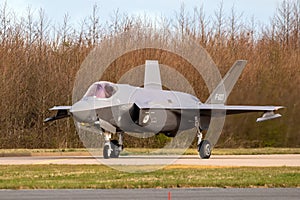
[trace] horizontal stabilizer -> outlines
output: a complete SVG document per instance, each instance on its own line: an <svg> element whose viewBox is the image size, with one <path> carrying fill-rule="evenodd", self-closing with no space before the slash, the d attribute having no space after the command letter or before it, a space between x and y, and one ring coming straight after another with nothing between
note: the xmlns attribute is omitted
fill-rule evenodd
<svg viewBox="0 0 300 200"><path fill-rule="evenodd" d="M69 117L70 117L70 115L69 111L71 107L72 106L56 106L48 110L55 111L57 111L56 115L45 119L44 122L45 123L52 121L53 121L64 118Z"/></svg>
<svg viewBox="0 0 300 200"><path fill-rule="evenodd" d="M234 63L234 64L224 77L219 84L214 90L209 97L205 103L208 104L208 103L213 104L225 104L226 101L233 88L237 81L243 70L246 65L247 61L243 60L239 60Z"/></svg>
<svg viewBox="0 0 300 200"><path fill-rule="evenodd" d="M53 111L54 110L70 110L71 108L71 106L55 106L49 109L49 110Z"/></svg>

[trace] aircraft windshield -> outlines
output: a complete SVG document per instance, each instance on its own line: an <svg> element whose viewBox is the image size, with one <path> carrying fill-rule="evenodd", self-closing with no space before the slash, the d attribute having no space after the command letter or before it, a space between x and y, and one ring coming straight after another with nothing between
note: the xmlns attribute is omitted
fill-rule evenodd
<svg viewBox="0 0 300 200"><path fill-rule="evenodd" d="M116 93L117 89L117 88L114 84L105 82L98 82L100 83L95 83L89 88L87 92L84 96L84 97L88 97L105 98L109 98L114 94Z"/></svg>

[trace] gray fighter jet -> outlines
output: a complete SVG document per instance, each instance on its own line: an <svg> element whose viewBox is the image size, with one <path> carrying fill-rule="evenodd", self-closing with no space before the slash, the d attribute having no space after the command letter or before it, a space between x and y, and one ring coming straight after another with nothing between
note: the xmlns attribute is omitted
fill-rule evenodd
<svg viewBox="0 0 300 200"><path fill-rule="evenodd" d="M202 139L202 130L208 130L212 118L228 115L252 112L260 112L265 113L256 121L259 122L280 117L282 115L273 113L283 107L281 106L246 106L224 105L228 96L245 66L247 61L240 60L235 63L212 93L205 103L201 103L199 99L191 94L175 91L162 90L162 88L159 65L158 61L153 61L147 60L145 66L144 87L136 87L125 84L116 84L109 82L100 81L91 85L82 99L71 106L55 106L49 110L57 111L55 116L45 119L45 123L67 117L72 116L80 127L90 127L104 135L105 142L103 150L103 158L118 158L123 148L122 135L127 132L142 133L162 133L169 137L175 137L177 133L186 130L196 128L198 139L198 151L201 158L206 159L210 157L212 147L211 142L207 139ZM118 134L118 140L111 140L113 134Z"/></svg>

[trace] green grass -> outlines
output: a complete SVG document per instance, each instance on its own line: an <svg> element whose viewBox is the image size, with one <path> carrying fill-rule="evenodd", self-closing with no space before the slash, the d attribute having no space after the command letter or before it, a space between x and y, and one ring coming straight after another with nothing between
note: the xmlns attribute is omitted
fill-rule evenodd
<svg viewBox="0 0 300 200"><path fill-rule="evenodd" d="M147 173L131 173L121 172L102 165L13 165L9 166L2 165L0 168L0 189L39 189L88 188L171 188L194 187L300 187L300 167L235 167L231 168L188 166L170 166L163 169Z"/></svg>
<svg viewBox="0 0 300 200"><path fill-rule="evenodd" d="M64 156L71 155L90 155L87 149L81 148L76 149L72 148L67 149L0 149L0 157L3 156L45 156L50 155L48 156L66 155ZM212 154L215 155L251 155L274 154L300 154L300 148L273 148L250 148L249 149L243 148L232 149L214 148ZM158 154L157 151L159 149L143 148L126 148L122 155L139 155L143 154L148 155L153 155ZM187 149L184 154L187 155L197 155L198 153L196 149ZM174 152L172 149L170 153ZM178 151L181 152L183 151Z"/></svg>
<svg viewBox="0 0 300 200"><path fill-rule="evenodd" d="M55 156L64 155L66 156L71 155L69 156L78 155L90 155L87 149L83 148L69 148L67 149L0 149L0 157L16 156Z"/></svg>

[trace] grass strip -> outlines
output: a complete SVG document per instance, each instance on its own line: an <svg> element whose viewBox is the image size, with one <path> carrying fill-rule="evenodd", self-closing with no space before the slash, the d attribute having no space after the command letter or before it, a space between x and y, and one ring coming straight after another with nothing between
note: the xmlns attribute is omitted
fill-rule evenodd
<svg viewBox="0 0 300 200"><path fill-rule="evenodd" d="M0 189L70 189L85 189L100 188L104 189L115 188L175 188L198 187L235 187L239 188L252 187L300 187L300 167L213 167L172 165L156 171L147 173L143 172L139 173L129 173L118 171L102 165L18 165L2 165L0 168Z"/></svg>

